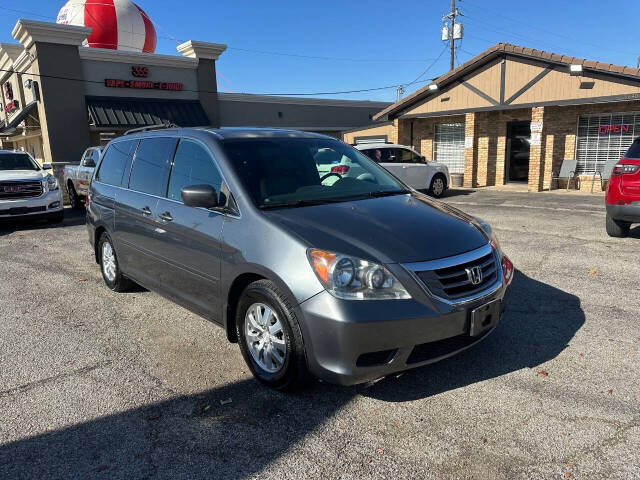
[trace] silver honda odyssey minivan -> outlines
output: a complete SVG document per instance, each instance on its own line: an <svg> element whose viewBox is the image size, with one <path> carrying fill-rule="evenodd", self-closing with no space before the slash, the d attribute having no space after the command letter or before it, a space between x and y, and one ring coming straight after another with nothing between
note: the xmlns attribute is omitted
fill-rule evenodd
<svg viewBox="0 0 640 480"><path fill-rule="evenodd" d="M281 390L299 387L312 377L344 385L357 384L440 360L470 347L488 335L499 322L514 269L486 223L411 189L357 150L336 139L306 132L266 129L155 129L128 134L109 143L96 169L87 200L87 221L89 240L107 286L118 293L137 283L222 326L230 342L237 342L245 360L255 377L266 385ZM336 168L327 168L327 161L336 163ZM348 170L343 165L358 166Z"/></svg>

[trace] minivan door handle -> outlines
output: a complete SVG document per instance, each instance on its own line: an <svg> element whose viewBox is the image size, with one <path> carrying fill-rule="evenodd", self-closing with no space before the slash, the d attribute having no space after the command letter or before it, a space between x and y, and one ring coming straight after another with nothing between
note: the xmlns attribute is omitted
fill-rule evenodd
<svg viewBox="0 0 640 480"><path fill-rule="evenodd" d="M160 219L167 222L171 222L173 219L170 213L170 212L167 211L160 215L159 216Z"/></svg>
<svg viewBox="0 0 640 480"><path fill-rule="evenodd" d="M146 206L141 209L142 214L146 216L151 216L152 213L149 207L147 206Z"/></svg>

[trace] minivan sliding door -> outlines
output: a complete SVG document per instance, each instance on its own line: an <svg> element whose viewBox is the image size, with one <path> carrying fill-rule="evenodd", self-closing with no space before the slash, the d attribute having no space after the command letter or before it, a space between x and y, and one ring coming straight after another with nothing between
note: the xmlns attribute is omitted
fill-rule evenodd
<svg viewBox="0 0 640 480"><path fill-rule="evenodd" d="M158 277L166 294L185 306L212 320L220 322L222 303L220 297L221 239L224 215L219 212L206 209L186 206L182 203L181 190L186 186L209 184L220 194L222 183L222 177L212 156L204 145L188 139L181 139L177 149L170 174L166 198L160 199L157 206L157 227L159 244L157 250L164 260L164 270L158 273Z"/></svg>

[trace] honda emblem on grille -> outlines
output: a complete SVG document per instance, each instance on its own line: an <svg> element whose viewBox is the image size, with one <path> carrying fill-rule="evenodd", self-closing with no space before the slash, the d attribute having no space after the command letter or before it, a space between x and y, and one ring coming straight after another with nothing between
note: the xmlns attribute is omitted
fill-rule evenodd
<svg viewBox="0 0 640 480"><path fill-rule="evenodd" d="M476 266L474 267L465 269L468 278L472 285L478 285L482 282L483 278L483 272L481 268L482 267Z"/></svg>

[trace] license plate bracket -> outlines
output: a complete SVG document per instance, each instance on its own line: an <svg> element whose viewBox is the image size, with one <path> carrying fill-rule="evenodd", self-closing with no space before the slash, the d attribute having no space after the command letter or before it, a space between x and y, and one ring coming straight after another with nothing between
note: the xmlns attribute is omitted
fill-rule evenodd
<svg viewBox="0 0 640 480"><path fill-rule="evenodd" d="M469 334L473 337L477 336L489 329L494 327L498 322L500 318L501 304L501 300L494 300L471 311L470 326Z"/></svg>

